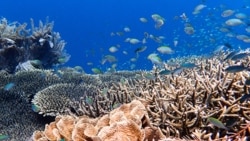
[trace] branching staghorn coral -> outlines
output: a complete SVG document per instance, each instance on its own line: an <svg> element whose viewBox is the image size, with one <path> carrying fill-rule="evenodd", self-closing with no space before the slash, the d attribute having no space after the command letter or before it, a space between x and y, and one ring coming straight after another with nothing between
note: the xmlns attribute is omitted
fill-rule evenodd
<svg viewBox="0 0 250 141"><path fill-rule="evenodd" d="M17 68L17 70L25 68L25 63L32 60L36 60L40 61L39 63L39 67L46 68L50 68L54 65L58 65L67 62L70 56L64 51L65 43L60 37L59 33L53 32L53 22L51 23L47 20L45 24L40 21L39 27L35 27L32 19L31 24L32 28L31 33L26 28L27 23L21 24L17 23L19 22L8 23L7 19L3 18L2 17L0 25L0 70L5 70L11 73L15 72Z"/></svg>
<svg viewBox="0 0 250 141"><path fill-rule="evenodd" d="M190 69L185 69L178 75L159 75L153 80L141 80L135 85L133 91L136 91L138 97L145 99L150 103L147 107L152 124L161 128L163 133L168 136L176 136L177 138L188 136L192 137L192 133L200 140L216 139L225 138L231 134L231 132L236 133L241 131L241 125L244 125L249 119L248 113L249 101L240 102L240 99L249 92L245 89L250 86L246 86L245 81L250 78L248 71L243 71L235 73L229 73L224 71L224 69L233 64L239 64L239 61L229 61L221 62L221 60L214 57L209 59L203 59L197 62L197 67ZM217 127L208 121L209 116L217 119L228 128L227 130ZM240 63L249 64L249 58L242 59ZM153 74L157 73L157 69L155 72Z"/></svg>

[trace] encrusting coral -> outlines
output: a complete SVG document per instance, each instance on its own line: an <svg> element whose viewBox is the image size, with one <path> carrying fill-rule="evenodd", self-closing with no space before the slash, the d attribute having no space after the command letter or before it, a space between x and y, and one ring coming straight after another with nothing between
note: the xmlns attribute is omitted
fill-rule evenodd
<svg viewBox="0 0 250 141"><path fill-rule="evenodd" d="M81 117L75 117L67 115L65 116L58 116L55 121L45 126L45 131L35 131L32 138L35 141L63 140L68 141L72 140L75 141L108 141L124 141L128 140L132 141L155 140L165 139L165 137L158 128L152 127L150 122L148 118L147 112L145 106L141 102L137 100L133 100L131 103L122 105L118 108L103 116L99 118L92 119L85 116Z"/></svg>

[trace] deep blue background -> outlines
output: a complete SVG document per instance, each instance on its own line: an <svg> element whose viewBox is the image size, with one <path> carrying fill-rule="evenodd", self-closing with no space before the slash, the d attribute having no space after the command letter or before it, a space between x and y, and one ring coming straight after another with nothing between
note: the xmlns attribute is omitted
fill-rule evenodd
<svg viewBox="0 0 250 141"><path fill-rule="evenodd" d="M91 73L91 68L96 67L100 68L104 70L111 66L109 64L101 65L100 62L103 56L109 54L108 48L113 45L120 45L119 51L113 54L118 60L118 65L117 69L130 69L130 58L135 57L134 50L141 45L131 45L123 41L128 37L142 39L144 31L158 36L162 35L166 38L162 44L156 43L149 40L147 44L147 50L141 53L139 59L135 64L137 69L152 69L152 63L146 59L149 54L155 52L157 47L164 44L169 45L175 50L175 54L169 55L160 55L164 61L172 57L193 54L212 52L216 46L228 42L235 47L247 48L249 45L234 39L226 37L224 33L219 32L215 27L222 27L225 20L220 15L223 10L230 9L236 10L250 15L250 9L246 6L250 6L249 0L160 0L69 0L18 0L1 0L0 16L7 18L10 21L17 21L21 23L25 22L30 23L30 18L33 18L37 26L39 20L45 21L47 15L50 20L55 22L54 31L59 32L63 40L67 41L66 50L71 56L70 61L64 65L71 66L81 65L87 73ZM196 31L193 37L185 34L183 30L184 26L184 22L179 19L174 19L174 17L178 17L185 12ZM154 23L150 16L155 13L159 14L167 20L159 31L154 28ZM111 37L109 33L114 32L122 31L127 25L132 31L122 36ZM191 11L199 4L204 4L208 6L197 15L193 15ZM244 31L245 25L233 30L234 33L239 30L243 34L247 34ZM179 42L178 47L173 47L173 39L177 37ZM139 20L140 16L148 19L149 23L141 23ZM208 42L209 35L216 39L215 43ZM128 51L128 56L121 53L124 50ZM86 64L91 61L93 65L89 66Z"/></svg>

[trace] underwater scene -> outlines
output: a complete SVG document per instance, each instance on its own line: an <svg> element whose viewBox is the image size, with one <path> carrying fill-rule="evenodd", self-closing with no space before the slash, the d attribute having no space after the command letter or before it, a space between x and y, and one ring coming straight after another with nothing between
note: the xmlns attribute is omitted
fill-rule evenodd
<svg viewBox="0 0 250 141"><path fill-rule="evenodd" d="M87 1L73 0L69 1L49 0L38 1L26 0L22 1L12 0L2 0L0 12L0 141L129 141L232 141L250 140L250 0L157 0L95 0Z"/></svg>

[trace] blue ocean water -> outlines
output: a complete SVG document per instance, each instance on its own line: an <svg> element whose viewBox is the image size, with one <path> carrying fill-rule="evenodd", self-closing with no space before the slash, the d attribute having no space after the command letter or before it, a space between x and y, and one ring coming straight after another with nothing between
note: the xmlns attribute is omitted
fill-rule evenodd
<svg viewBox="0 0 250 141"><path fill-rule="evenodd" d="M36 0L38 1L30 0L19 1L17 0L1 0L0 16L7 18L10 21L17 21L21 23L25 22L30 23L30 18L33 18L37 26L40 20L45 21L46 17L55 22L54 31L59 32L63 40L67 42L65 49L71 56L70 60L64 66L79 66L83 67L84 71L88 73L92 73L91 68L99 68L104 71L111 67L113 63L101 63L104 56L109 55L115 56L117 60L117 70L152 69L152 62L146 58L150 53L157 53L163 61L167 60L174 57L195 54L211 54L220 45L227 43L231 45L233 49L241 48L244 49L249 47L249 44L235 38L227 36L228 32L220 32L221 27L227 27L232 35L245 35L250 36L245 30L250 23L249 13L250 15L250 1L248 0L190 0L186 1L170 0L102 0L73 0L69 1L63 0ZM231 9L238 13L245 13L248 17L244 20L244 24L236 27L229 27L225 26L226 19L234 18L234 15L225 18L220 15L226 9ZM126 38L135 38L141 40L145 37L145 33L151 34L155 37L163 36L162 42L156 42L149 38L145 44L140 43L135 45L125 42ZM158 14L164 18L164 25L158 29L155 28L155 23L152 18L152 14ZM171 54L162 54L157 51L158 46L166 45L175 51ZM136 57L135 50L144 45L148 48L143 52L141 52L135 62L129 60ZM189 35L184 32L184 28L186 24L190 24L195 30L194 34ZM199 14L192 14L196 6L201 4L207 6L201 10ZM109 52L110 46L116 46L119 50L114 53ZM143 24L138 18L145 17L149 21ZM185 21L180 17L184 12L189 21ZM131 31L126 33L124 30L127 26ZM178 44L174 46L173 40L178 40ZM111 36L112 32L116 35Z"/></svg>

